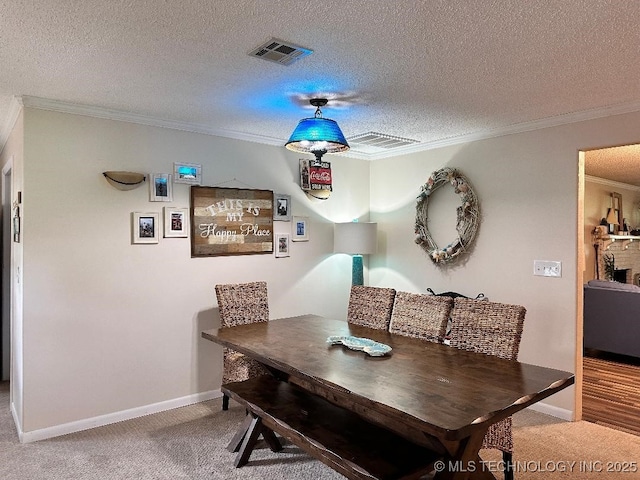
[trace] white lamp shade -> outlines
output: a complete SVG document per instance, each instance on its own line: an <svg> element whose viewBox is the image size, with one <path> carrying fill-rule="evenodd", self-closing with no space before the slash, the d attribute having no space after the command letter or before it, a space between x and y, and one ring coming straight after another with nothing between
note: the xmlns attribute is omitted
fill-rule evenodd
<svg viewBox="0 0 640 480"><path fill-rule="evenodd" d="M346 223L338 223L334 224L334 253L358 254L362 255L375 253L377 248L377 223L359 222L350 222Z"/></svg>

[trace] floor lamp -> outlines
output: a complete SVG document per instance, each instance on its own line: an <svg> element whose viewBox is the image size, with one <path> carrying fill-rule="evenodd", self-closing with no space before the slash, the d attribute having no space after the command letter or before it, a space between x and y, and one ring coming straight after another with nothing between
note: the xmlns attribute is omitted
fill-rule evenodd
<svg viewBox="0 0 640 480"><path fill-rule="evenodd" d="M346 223L338 223L334 224L334 253L346 253L352 255L352 285L363 285L364 281L363 276L363 255L375 253L377 248L377 224L366 222L350 222Z"/></svg>

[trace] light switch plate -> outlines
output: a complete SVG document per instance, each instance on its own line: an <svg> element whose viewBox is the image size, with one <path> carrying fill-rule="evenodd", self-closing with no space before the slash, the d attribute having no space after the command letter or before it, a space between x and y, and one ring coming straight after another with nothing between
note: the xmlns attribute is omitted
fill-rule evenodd
<svg viewBox="0 0 640 480"><path fill-rule="evenodd" d="M534 260L534 276L557 277L561 277L562 270L561 261L550 261Z"/></svg>

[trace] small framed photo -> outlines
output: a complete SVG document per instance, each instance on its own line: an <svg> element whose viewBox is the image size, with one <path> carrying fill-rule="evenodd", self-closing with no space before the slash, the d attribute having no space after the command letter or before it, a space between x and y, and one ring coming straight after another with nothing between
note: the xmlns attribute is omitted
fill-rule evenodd
<svg viewBox="0 0 640 480"><path fill-rule="evenodd" d="M174 182L178 183L194 185L202 185L202 165L199 164L174 162Z"/></svg>
<svg viewBox="0 0 640 480"><path fill-rule="evenodd" d="M17 243L21 242L20 241L20 208L19 206L15 206L14 210L13 221L13 241Z"/></svg>
<svg viewBox="0 0 640 480"><path fill-rule="evenodd" d="M279 194L274 193L274 210L273 221L291 221L291 195Z"/></svg>
<svg viewBox="0 0 640 480"><path fill-rule="evenodd" d="M309 241L308 222L308 217L293 217L293 224L292 228L293 230L292 241L296 242L305 241Z"/></svg>
<svg viewBox="0 0 640 480"><path fill-rule="evenodd" d="M165 202L169 202L173 200L172 193L172 179L171 174L150 174L150 183L149 181L150 189L150 196L149 200L153 202L163 201Z"/></svg>
<svg viewBox="0 0 640 480"><path fill-rule="evenodd" d="M290 257L290 234L275 234L275 257Z"/></svg>
<svg viewBox="0 0 640 480"><path fill-rule="evenodd" d="M158 243L159 239L159 213L148 213L132 212L132 244L145 244Z"/></svg>
<svg viewBox="0 0 640 480"><path fill-rule="evenodd" d="M164 207L164 238L184 238L188 237L189 228L188 224L189 216L188 208Z"/></svg>

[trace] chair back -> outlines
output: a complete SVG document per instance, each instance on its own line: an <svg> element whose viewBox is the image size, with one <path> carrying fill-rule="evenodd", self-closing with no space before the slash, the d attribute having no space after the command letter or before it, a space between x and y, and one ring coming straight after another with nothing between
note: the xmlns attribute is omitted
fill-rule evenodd
<svg viewBox="0 0 640 480"><path fill-rule="evenodd" d="M440 296L402 292L396 293L389 329L391 333L418 338L433 342L442 343L445 337L447 325L453 305L453 298L446 296Z"/></svg>
<svg viewBox="0 0 640 480"><path fill-rule="evenodd" d="M215 289L219 310L221 322L221 327L229 327L260 322L264 322L269 320L269 309L268 302L267 283L263 281L234 284L221 284L215 285Z"/></svg>
<svg viewBox="0 0 640 480"><path fill-rule="evenodd" d="M517 360L526 310L523 306L458 297L454 299L454 305L451 315L451 347L497 356L509 360Z"/></svg>
<svg viewBox="0 0 640 480"><path fill-rule="evenodd" d="M391 288L372 287L368 286L355 285L351 287L347 316L347 319L349 323L377 329L387 330L390 322L396 291Z"/></svg>

